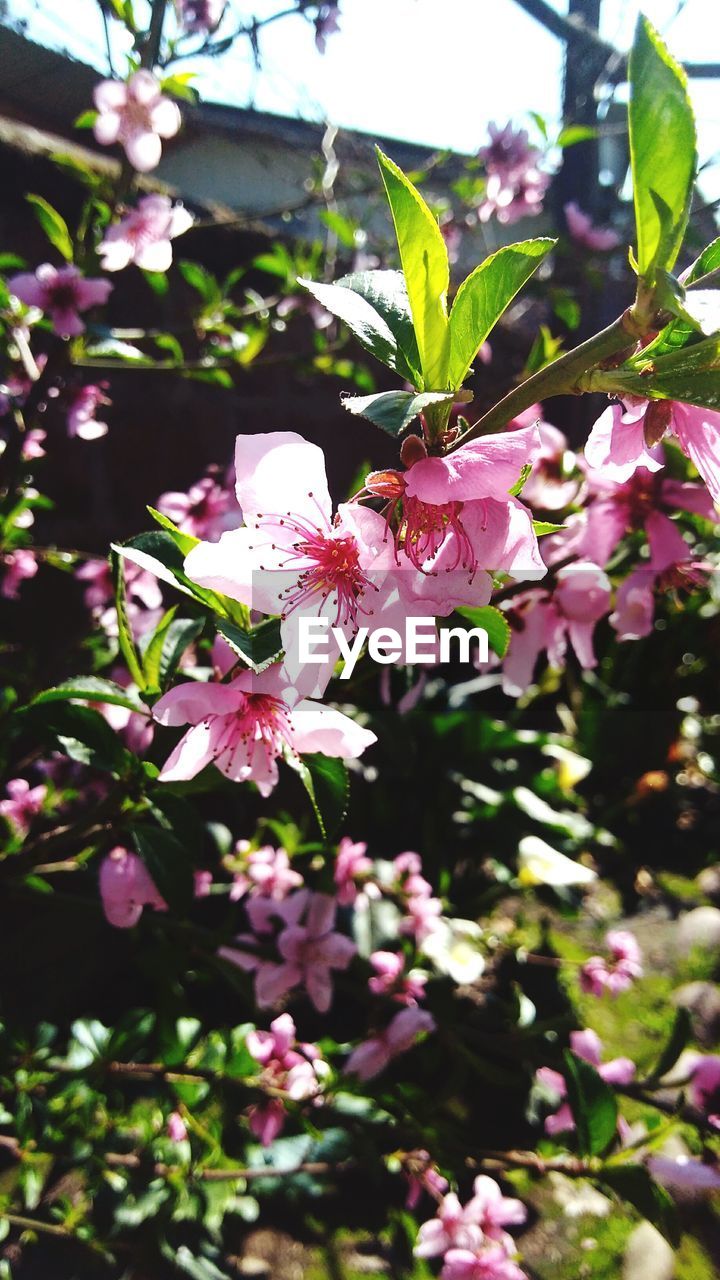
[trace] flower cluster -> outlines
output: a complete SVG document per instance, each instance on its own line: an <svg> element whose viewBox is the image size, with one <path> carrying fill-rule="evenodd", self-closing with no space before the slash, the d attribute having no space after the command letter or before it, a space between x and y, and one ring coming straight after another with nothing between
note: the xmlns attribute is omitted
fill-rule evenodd
<svg viewBox="0 0 720 1280"><path fill-rule="evenodd" d="M440 1200L436 1217L421 1225L414 1253L421 1258L442 1258L441 1280L525 1280L525 1274L514 1260L516 1254L515 1243L506 1228L523 1224L527 1217L527 1210L521 1201L504 1195L496 1182L484 1174L474 1180L472 1198L463 1206L455 1193L449 1192Z"/></svg>

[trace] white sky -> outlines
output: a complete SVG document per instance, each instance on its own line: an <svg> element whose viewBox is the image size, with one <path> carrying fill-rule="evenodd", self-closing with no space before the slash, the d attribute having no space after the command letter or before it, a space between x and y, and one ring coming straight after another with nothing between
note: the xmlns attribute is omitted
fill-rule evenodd
<svg viewBox="0 0 720 1280"><path fill-rule="evenodd" d="M296 16L272 25L261 36L263 63L259 74L253 67L247 40L239 42L223 57L185 62L181 69L201 71L196 84L204 98L317 120L462 151L475 151L483 141L488 120L520 119L533 109L554 123L559 115L562 57L561 45L511 0L341 0L341 31L329 38L325 56L317 54L312 26ZM621 48L628 47L640 7L667 37L674 53L683 60L720 61L720 0L644 0L603 0L603 34ZM96 0L6 0L10 17L27 19L30 38L68 51L108 73L101 22ZM701 161L720 151L720 81L694 81L692 91L699 119ZM265 16L285 6L285 0L231 0L222 31L231 31L233 17ZM551 0L557 9L566 11L568 0ZM147 0L135 0L140 12Z"/></svg>

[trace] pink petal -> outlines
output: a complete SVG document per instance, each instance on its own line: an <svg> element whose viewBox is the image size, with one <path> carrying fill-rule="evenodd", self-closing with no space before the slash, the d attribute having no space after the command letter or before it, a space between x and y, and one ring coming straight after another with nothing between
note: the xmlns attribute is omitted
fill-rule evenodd
<svg viewBox="0 0 720 1280"><path fill-rule="evenodd" d="M173 137L178 133L181 123L181 116L178 105L169 98L164 96L150 109L150 123L153 130L163 138L167 139Z"/></svg>
<svg viewBox="0 0 720 1280"><path fill-rule="evenodd" d="M705 482L715 503L720 503L720 414L711 410L677 403L673 407L672 427L684 451L693 463Z"/></svg>
<svg viewBox="0 0 720 1280"><path fill-rule="evenodd" d="M115 80L104 80L94 87L93 94L94 103L99 112L121 112L127 102L127 86L123 82Z"/></svg>
<svg viewBox="0 0 720 1280"><path fill-rule="evenodd" d="M237 437L235 456L237 498L248 523L254 523L259 515L273 515L305 517L319 527L328 527L330 518L331 505L322 450L293 432L274 432Z"/></svg>
<svg viewBox="0 0 720 1280"><path fill-rule="evenodd" d="M124 148L128 159L135 169L141 173L149 172L159 164L161 157L162 149L159 136L151 131L140 128L132 132L126 134L123 139Z"/></svg>
<svg viewBox="0 0 720 1280"><path fill-rule="evenodd" d="M356 1075L360 1081L366 1081L378 1075L388 1064L390 1057L384 1042L377 1037L363 1042L356 1047L350 1055L345 1066L345 1073Z"/></svg>
<svg viewBox="0 0 720 1280"><path fill-rule="evenodd" d="M294 708L292 715L292 745L299 754L310 753L321 753L332 757L357 758L377 740L376 735L360 726L348 717L333 708L305 699Z"/></svg>
<svg viewBox="0 0 720 1280"><path fill-rule="evenodd" d="M324 1013L328 1011L331 1004L333 991L330 970L321 964L317 964L305 972L305 985L309 998L318 1012Z"/></svg>
<svg viewBox="0 0 720 1280"><path fill-rule="evenodd" d="M214 756L217 736L217 720L210 725L204 722L191 727L176 746L160 772L159 779L164 782L188 780L196 776L208 764L212 762Z"/></svg>
<svg viewBox="0 0 720 1280"><path fill-rule="evenodd" d="M461 447L444 458L426 458L414 464L405 476L407 492L427 502L440 505L452 500L470 500L487 496L498 497L507 492L517 481L525 464L531 461L542 445L536 425L527 427L484 437Z"/></svg>
<svg viewBox="0 0 720 1280"><path fill-rule="evenodd" d="M209 716L223 716L238 711L245 703L245 694L236 688L235 684L225 685L213 682L205 683L197 681L184 683L171 689L156 702L152 709L153 718L162 725L172 727L188 724L198 724Z"/></svg>

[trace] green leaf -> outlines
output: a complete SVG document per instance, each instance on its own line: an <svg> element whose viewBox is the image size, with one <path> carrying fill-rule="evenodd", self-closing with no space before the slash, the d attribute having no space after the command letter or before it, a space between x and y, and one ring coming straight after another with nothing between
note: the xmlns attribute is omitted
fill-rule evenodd
<svg viewBox="0 0 720 1280"><path fill-rule="evenodd" d="M112 681L92 676L79 676L43 691L34 697L29 705L36 706L56 701L63 701L75 699L121 706L133 711L145 712L146 708L136 695Z"/></svg>
<svg viewBox="0 0 720 1280"><path fill-rule="evenodd" d="M73 244L67 224L58 211L39 195L33 194L28 194L25 199L33 208L36 217L49 241L68 262L72 262L74 254Z"/></svg>
<svg viewBox="0 0 720 1280"><path fill-rule="evenodd" d="M603 1153L616 1136L618 1112L617 1103L613 1090L602 1078L594 1067L570 1051L565 1051L563 1073L566 1082L568 1100L576 1127L579 1154L597 1155Z"/></svg>
<svg viewBox="0 0 720 1280"><path fill-rule="evenodd" d="M182 655L203 629L204 622L202 618L189 619L185 618L176 618L177 607L173 607L162 618L145 649L143 656L143 666L146 683L146 691L150 694L157 694L163 689Z"/></svg>
<svg viewBox="0 0 720 1280"><path fill-rule="evenodd" d="M509 495L515 497L520 495L528 479L532 472L532 463L527 463L522 466L519 478L509 491Z"/></svg>
<svg viewBox="0 0 720 1280"><path fill-rule="evenodd" d="M644 16L640 16L629 61L630 100L629 127L637 238L637 261L640 275L652 277L657 268L672 268L680 248L687 223L697 162L695 121L687 90L687 78L683 70L671 56L654 28Z"/></svg>
<svg viewBox="0 0 720 1280"><path fill-rule="evenodd" d="M692 1036L692 1025L690 1015L686 1008L681 1007L677 1010L668 1041L661 1053L655 1066L645 1083L653 1085L664 1078L671 1070L679 1058Z"/></svg>
<svg viewBox="0 0 720 1280"><path fill-rule="evenodd" d="M586 383L588 389L605 391L610 394L630 392L644 399L668 399L713 409L720 409L720 337L714 336L657 356L648 349L617 370L595 371L588 376Z"/></svg>
<svg viewBox="0 0 720 1280"><path fill-rule="evenodd" d="M675 1206L672 1199L666 1190L655 1182L645 1167L637 1164L626 1164L622 1165L606 1165L602 1172L601 1181L610 1188L623 1200L637 1209L641 1216L652 1223L676 1247L679 1242L679 1232Z"/></svg>
<svg viewBox="0 0 720 1280"><path fill-rule="evenodd" d="M26 714L37 726L37 731L45 740L49 739L60 750L72 759L84 764L119 775L129 775L137 768L137 759L131 752L124 748L121 741L101 714L96 710L66 701L56 701L40 706L27 708Z"/></svg>
<svg viewBox="0 0 720 1280"><path fill-rule="evenodd" d="M561 148L566 148L582 142L594 139L598 136L598 130L592 126L582 125L570 125L563 128L559 134L556 141L556 145Z"/></svg>
<svg viewBox="0 0 720 1280"><path fill-rule="evenodd" d="M558 532L565 528L565 524L559 524L547 521L533 520L533 528L537 538Z"/></svg>
<svg viewBox="0 0 720 1280"><path fill-rule="evenodd" d="M349 793L349 780L346 766L341 759L320 754L311 754L300 757L287 753L286 760L299 775L309 796L323 837L328 840L337 831L347 812Z"/></svg>
<svg viewBox="0 0 720 1280"><path fill-rule="evenodd" d="M171 907L180 913L185 913L192 906L194 889L193 871L185 846L177 836L168 830L139 822L131 827L131 833L138 854L146 866L161 895Z"/></svg>
<svg viewBox="0 0 720 1280"><path fill-rule="evenodd" d="M557 241L547 238L539 238L503 247L489 257L474 270L461 285L455 298L449 317L450 341L449 380L452 387L461 386L479 349L509 304Z"/></svg>
<svg viewBox="0 0 720 1280"><path fill-rule="evenodd" d="M406 316L415 349L415 363L411 365L402 350L397 336L388 320L392 312L392 304L384 306L385 316L374 304L371 297L381 295L379 286L374 290L363 277L378 276L392 276L400 300L397 308L396 317L403 302L396 281L401 281L404 292L404 279L401 272L360 272L356 277L349 276L334 284L322 284L300 278L298 282L306 289L327 309L343 321L366 350L401 376L415 383L419 380L419 358L408 310ZM413 352L405 332L402 337ZM359 287L355 288L351 280L357 280ZM407 297L405 293L404 303L407 309Z"/></svg>
<svg viewBox="0 0 720 1280"><path fill-rule="evenodd" d="M73 126L78 129L89 129L93 127L98 117L98 112L93 109L87 109L78 115L73 122Z"/></svg>
<svg viewBox="0 0 720 1280"><path fill-rule="evenodd" d="M70 1066L75 1070L83 1070L93 1063L102 1059L108 1047L111 1037L111 1030L96 1019L79 1019L72 1024L71 1031L72 1035L65 1061Z"/></svg>
<svg viewBox="0 0 720 1280"><path fill-rule="evenodd" d="M482 628L487 632L490 648L501 658L505 657L510 641L511 629L506 617L500 610L492 605L478 607L464 606L456 608L455 612L471 622L473 626Z"/></svg>
<svg viewBox="0 0 720 1280"><path fill-rule="evenodd" d="M217 619L215 624L218 632L228 643L241 660L257 674L263 671L277 659L282 651L279 620L270 618L250 630L245 630L226 619Z"/></svg>
<svg viewBox="0 0 720 1280"><path fill-rule="evenodd" d="M421 364L423 387L429 390L443 390L447 388L449 346L449 330L447 312L447 296L449 285L449 265L446 247L437 222L419 192L393 161L378 148L377 155L394 223Z"/></svg>
<svg viewBox="0 0 720 1280"><path fill-rule="evenodd" d="M119 648L134 682L140 690L144 690L144 674L136 650L127 612L125 580L121 549L112 545L110 559L112 576L114 585L115 601L118 623L118 640Z"/></svg>
<svg viewBox="0 0 720 1280"><path fill-rule="evenodd" d="M394 437L400 436L420 413L431 405L448 404L471 401L472 395L467 392L421 392L389 391L361 397L342 396L343 407L353 414L364 416Z"/></svg>
<svg viewBox="0 0 720 1280"><path fill-rule="evenodd" d="M197 599L217 613L225 615L232 611L232 603L219 593L200 587L189 579L184 571L185 554L180 548L175 534L164 528L137 535L126 543L112 545L113 553L138 565L183 593Z"/></svg>
<svg viewBox="0 0 720 1280"><path fill-rule="evenodd" d="M712 241L686 271L682 273L681 282L686 287L702 282L708 276L720 271L720 236Z"/></svg>
<svg viewBox="0 0 720 1280"><path fill-rule="evenodd" d="M353 273L341 278L336 282L339 287L350 289L365 299L384 320L393 334L398 347L399 373L404 376L415 386L419 383L420 359L403 271L380 269Z"/></svg>

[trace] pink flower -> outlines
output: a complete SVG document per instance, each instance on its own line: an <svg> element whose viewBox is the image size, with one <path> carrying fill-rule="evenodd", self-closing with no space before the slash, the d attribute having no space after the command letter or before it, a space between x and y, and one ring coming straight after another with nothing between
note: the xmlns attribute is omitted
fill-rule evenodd
<svg viewBox="0 0 720 1280"><path fill-rule="evenodd" d="M38 460L46 455L46 450L42 447L48 435L44 430L37 428L33 428L25 434L22 449L22 456L23 460L30 461Z"/></svg>
<svg viewBox="0 0 720 1280"><path fill-rule="evenodd" d="M414 1005L424 998L427 975L419 971L404 972L405 960L401 953L382 951L376 951L370 955L369 961L376 974L368 980L368 987L373 994L388 996L395 1001L409 1006Z"/></svg>
<svg viewBox="0 0 720 1280"><path fill-rule="evenodd" d="M575 242L592 251L609 251L617 247L620 242L620 238L616 232L610 228L602 228L594 226L590 216L583 212L575 201L564 204L564 212L569 233Z"/></svg>
<svg viewBox="0 0 720 1280"><path fill-rule="evenodd" d="M7 599L19 599L19 590L21 583L34 577L37 573L39 566L34 552L26 548L20 548L0 556L0 565L3 569L3 574L0 586L0 595Z"/></svg>
<svg viewBox="0 0 720 1280"><path fill-rule="evenodd" d="M295 652L295 614L307 613L327 618L353 635L362 621L380 609L380 587L372 573L384 548L386 526L383 517L354 503L342 504L333 518L322 450L291 431L237 437L236 448L236 495L245 519L245 527L224 533L217 542L203 542L189 553L184 566L189 577L201 585L214 588L264 614L280 614L284 649L288 655ZM330 677L333 663L324 663L325 685Z"/></svg>
<svg viewBox="0 0 720 1280"><path fill-rule="evenodd" d="M692 1076L689 1087L690 1099L695 1107L707 1115L708 1119L716 1128L720 1129L720 1056L707 1055L703 1056L697 1055L692 1068Z"/></svg>
<svg viewBox="0 0 720 1280"><path fill-rule="evenodd" d="M226 8L227 0L175 0L175 5L178 22L186 33L191 34L205 33L210 34L219 26Z"/></svg>
<svg viewBox="0 0 720 1280"><path fill-rule="evenodd" d="M314 20L315 32L315 41L318 52L323 55L326 50L327 39L331 35L336 33L340 30L339 21L339 0L324 0L318 7L318 13Z"/></svg>
<svg viewBox="0 0 720 1280"><path fill-rule="evenodd" d="M77 390L73 395L67 414L67 428L69 436L89 440L97 439L107 434L108 428L107 423L97 420L95 415L100 405L108 406L112 403L104 394L103 388L96 385L88 385Z"/></svg>
<svg viewBox="0 0 720 1280"><path fill-rule="evenodd" d="M356 900L358 891L356 880L371 873L373 866L372 862L366 855L367 845L361 842L355 843L345 836L339 844L335 860L334 875L337 901L340 906L352 905Z"/></svg>
<svg viewBox="0 0 720 1280"><path fill-rule="evenodd" d="M668 430L674 435L683 451L694 465L704 481L715 503L720 503L720 414L712 410L673 401L636 401L628 408L618 404L610 405L594 425L585 447L585 457L590 467L600 469L606 478L620 482L627 481L639 465L653 471L659 470L663 464L650 452Z"/></svg>
<svg viewBox="0 0 720 1280"><path fill-rule="evenodd" d="M563 668L569 641L582 667L590 670L597 664L593 648L593 635L596 624L610 610L611 584L603 570L596 564L581 561L558 570L554 592L532 591L515 598L509 618L513 627L510 647L503 666L503 690L512 696L518 696L528 688L532 681L536 661L541 652L546 651L550 665L559 669Z"/></svg>
<svg viewBox="0 0 720 1280"><path fill-rule="evenodd" d="M580 970L580 984L583 991L601 997L606 991L613 996L629 989L635 980L642 975L642 958L640 948L634 935L626 930L610 930L606 936L606 944L611 956L611 965L601 956L591 956Z"/></svg>
<svg viewBox="0 0 720 1280"><path fill-rule="evenodd" d="M678 1199L694 1199L698 1196L716 1194L720 1189L720 1169L714 1164L702 1162L687 1155L670 1156L656 1155L647 1160L647 1168L655 1180Z"/></svg>
<svg viewBox="0 0 720 1280"><path fill-rule="evenodd" d="M629 1058L617 1058L605 1063L601 1063L602 1044L595 1032L589 1029L571 1032L570 1043L573 1053L597 1069L599 1076L609 1084L626 1085L635 1078L635 1065ZM569 1104L563 1102L553 1114L547 1116L545 1123L545 1131L550 1136L574 1130L575 1124ZM536 1072L536 1080L557 1095L558 1101L562 1102L567 1092L564 1077L554 1069L543 1067Z"/></svg>
<svg viewBox="0 0 720 1280"><path fill-rule="evenodd" d="M352 941L334 930L337 903L325 894L311 894L304 924L290 923L278 938L278 949L285 963L279 967L280 972L273 975L271 983L274 998L297 985L303 985L312 1003L319 1012L328 1012L332 998L332 970L347 968L356 952L356 946Z"/></svg>
<svg viewBox="0 0 720 1280"><path fill-rule="evenodd" d="M234 781L254 781L263 797L270 794L278 780L277 758L287 749L297 754L318 752L332 757L355 758L376 740L374 735L334 709L301 697L277 663L258 675L246 670L227 684L190 682L172 688L153 707L152 716L165 726L191 725L164 765L159 778L164 781L186 780L195 776L210 763Z"/></svg>
<svg viewBox="0 0 720 1280"><path fill-rule="evenodd" d="M477 158L483 163L489 173L496 173L511 179L522 173L529 167L533 167L539 154L538 149L530 144L527 131L523 129L516 129L510 121L501 128L494 121L488 124L489 143L478 151Z"/></svg>
<svg viewBox="0 0 720 1280"><path fill-rule="evenodd" d="M445 1255L443 1268L440 1274L440 1280L527 1280L526 1274L508 1255L501 1245L493 1244L483 1247L478 1253L465 1249L451 1248Z"/></svg>
<svg viewBox="0 0 720 1280"><path fill-rule="evenodd" d="M187 492L172 491L162 494L157 501L157 509L170 518L184 532L201 539L212 542L217 541L223 532L237 527L242 522L242 514L234 503L232 493L218 483L212 476L208 475L193 484Z"/></svg>
<svg viewBox="0 0 720 1280"><path fill-rule="evenodd" d="M645 527L650 549L650 559L631 572L618 588L615 611L609 618L620 640L638 639L651 633L654 617L654 593L657 588L664 589L690 588L702 581L712 568L711 564L694 558L678 527L662 513L652 510L647 517ZM689 485L685 488L699 488Z"/></svg>
<svg viewBox="0 0 720 1280"><path fill-rule="evenodd" d="M491 1178L485 1175L479 1175L473 1182L473 1197L466 1207L466 1212L471 1214L482 1230L486 1238L495 1240L509 1248L513 1248L513 1242L505 1230L507 1226L523 1224L527 1218L527 1211L525 1205L517 1199L504 1196L498 1184Z"/></svg>
<svg viewBox="0 0 720 1280"><path fill-rule="evenodd" d="M356 1046L345 1065L345 1071L349 1074L354 1074L363 1082L370 1080L382 1072L392 1060L410 1049L421 1034L434 1031L436 1024L432 1015L415 1007L408 1007L396 1014L384 1030Z"/></svg>
<svg viewBox="0 0 720 1280"><path fill-rule="evenodd" d="M237 900L249 892L280 901L286 898L293 889L300 887L303 883L303 876L291 867L289 856L285 850L265 846L258 849L250 849L247 841L239 841L236 846L236 854L245 855L246 860L244 869L234 875L233 885L230 891L230 900Z"/></svg>
<svg viewBox="0 0 720 1280"><path fill-rule="evenodd" d="M172 1142L178 1143L186 1140L188 1136L187 1128L182 1116L179 1112L173 1111L167 1118L166 1127L167 1135Z"/></svg>
<svg viewBox="0 0 720 1280"><path fill-rule="evenodd" d="M111 282L98 278L85 279L76 265L68 265L58 268L46 263L38 267L35 273L21 273L8 280L8 290L26 305L36 307L45 312L51 318L55 332L62 337L73 337L83 333L85 326L78 313L106 303L113 287Z"/></svg>
<svg viewBox="0 0 720 1280"><path fill-rule="evenodd" d="M212 871L205 869L196 869L193 874L194 878L194 897L197 899L209 896L213 881Z"/></svg>
<svg viewBox="0 0 720 1280"><path fill-rule="evenodd" d="M159 893L145 865L136 854L118 845L106 855L100 867L99 884L103 910L108 923L119 928L131 928L139 921L144 907L149 906L158 911L167 911L167 904Z"/></svg>
<svg viewBox="0 0 720 1280"><path fill-rule="evenodd" d="M104 271L119 271L134 263L143 270L155 272L166 272L172 264L171 240L188 231L193 223L192 215L181 205L174 205L166 195L153 194L142 197L135 208L128 211L122 219L108 228L98 248Z"/></svg>
<svg viewBox="0 0 720 1280"><path fill-rule="evenodd" d="M413 1211L420 1201L422 1194L426 1192L437 1197L447 1191L448 1183L446 1178L441 1175L431 1162L431 1157L427 1151L421 1149L409 1153L405 1161L404 1173L408 1183L408 1190L405 1202L405 1208L409 1211Z"/></svg>
<svg viewBox="0 0 720 1280"><path fill-rule="evenodd" d="M535 509L546 511L559 511L569 505L576 498L580 484L579 479L571 474L575 468L575 455L569 451L567 439L559 429L542 420L542 409L540 405L536 405L509 424L507 430L517 430L535 424L540 438L540 447L534 458L532 472L522 488L522 501Z"/></svg>
<svg viewBox="0 0 720 1280"><path fill-rule="evenodd" d="M32 788L25 778L15 778L6 783L6 798L0 799L0 815L23 836L27 833L34 818L41 810L47 795L47 787L41 784Z"/></svg>
<svg viewBox="0 0 720 1280"><path fill-rule="evenodd" d="M488 176L484 197L478 211L480 219L483 223L495 216L501 225L512 225L523 218L539 215L542 210L544 197L550 182L550 176L537 168L530 167L513 179L509 179L498 173L493 173Z"/></svg>
<svg viewBox="0 0 720 1280"><path fill-rule="evenodd" d="M98 114L94 126L95 139L102 145L120 144L134 168L142 173L152 170L160 161L162 148L160 140L174 137L180 128L181 116L176 103L162 94L160 84L150 71L141 69L132 74L127 82L106 79L94 88L94 99Z"/></svg>
<svg viewBox="0 0 720 1280"><path fill-rule="evenodd" d="M295 1025L291 1016L285 1012L272 1022L269 1031L256 1030L248 1033L246 1042L249 1052L261 1065L260 1086L285 1092L290 1100L317 1099L321 1089L319 1074L325 1066L315 1045L297 1043ZM264 1103L250 1108L249 1128L266 1147L278 1136L284 1126L286 1113L282 1099L273 1097Z"/></svg>
<svg viewBox="0 0 720 1280"><path fill-rule="evenodd" d="M471 1201L469 1205L463 1207L455 1193L447 1193L438 1207L437 1216L421 1225L413 1252L417 1257L426 1258L441 1256L454 1247L473 1252L480 1249L484 1241L484 1234L478 1223L476 1213Z"/></svg>

